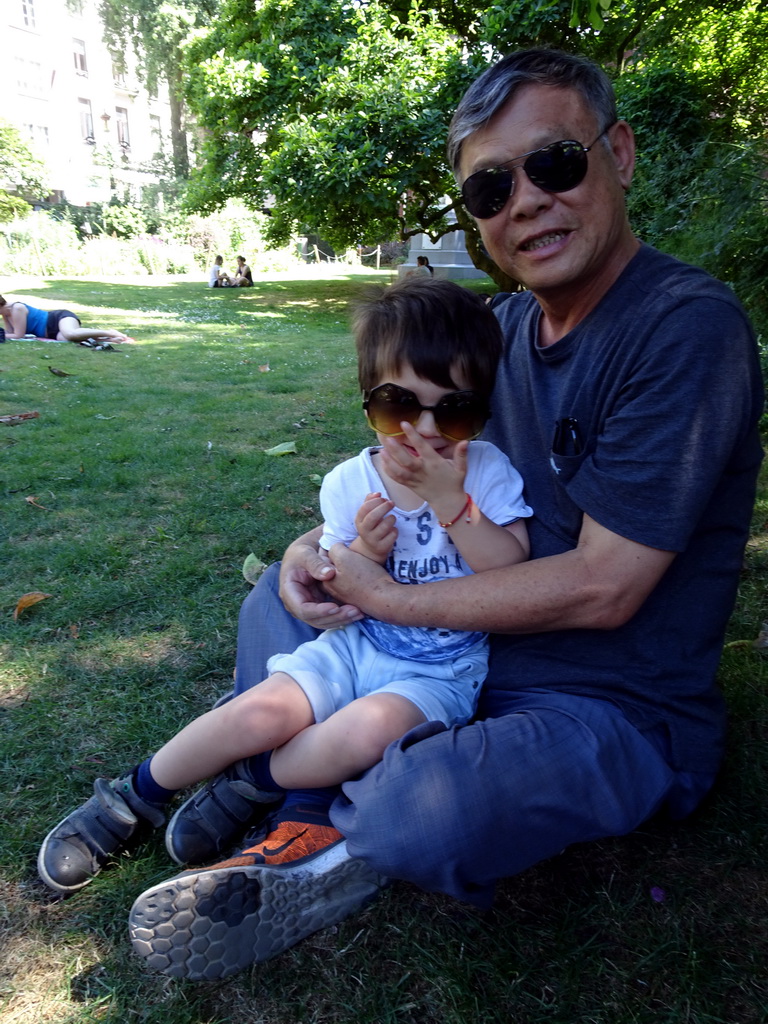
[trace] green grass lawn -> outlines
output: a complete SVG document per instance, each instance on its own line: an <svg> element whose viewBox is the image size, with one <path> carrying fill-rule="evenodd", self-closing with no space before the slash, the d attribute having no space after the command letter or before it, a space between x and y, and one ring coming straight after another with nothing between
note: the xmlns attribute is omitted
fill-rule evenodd
<svg viewBox="0 0 768 1024"><path fill-rule="evenodd" d="M768 662L753 645L766 613L768 492L762 490L721 676L733 710L729 756L716 791L694 818L679 826L654 822L633 836L582 846L500 885L496 908L487 914L398 883L357 916L226 982L192 984L150 974L129 947L125 916L136 894L173 872L159 833L76 896L58 901L36 878L38 845L51 826L88 795L95 775L114 776L142 758L231 685L238 608L249 588L240 569L250 551L269 563L293 537L319 521L317 477L371 440L360 411L348 318L350 301L371 281L388 281L390 274L309 268L241 290L209 290L198 283L148 278L132 284L76 280L3 282L2 293L51 308L66 304L91 323L123 329L137 341L102 353L69 344L17 341L0 346L0 416L36 410L40 418L0 430L0 668L2 829L0 833L0 1020L3 1024L137 1022L164 1024L476 1024L764 1024L768 1019L768 828ZM13 618L18 599L31 591L51 595ZM272 457L266 449L294 441L296 453Z"/></svg>

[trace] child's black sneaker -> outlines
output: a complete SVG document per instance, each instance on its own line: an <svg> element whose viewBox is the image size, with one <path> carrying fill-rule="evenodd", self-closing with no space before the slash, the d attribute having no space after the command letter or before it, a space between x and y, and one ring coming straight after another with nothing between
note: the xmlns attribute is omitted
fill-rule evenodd
<svg viewBox="0 0 768 1024"><path fill-rule="evenodd" d="M226 852L259 820L267 815L284 796L284 791L265 791L254 784L249 775L246 761L238 761L210 781L179 808L169 822L166 832L166 848L171 858L180 865L203 864Z"/></svg>
<svg viewBox="0 0 768 1024"><path fill-rule="evenodd" d="M69 814L47 835L40 849L37 865L40 877L47 886L63 894L71 893L83 887L97 875L112 856L123 849L142 823L156 828L164 823L165 816L162 810L141 800L133 789L132 774L110 782L104 779L97 779L94 784L94 795L80 807Z"/></svg>

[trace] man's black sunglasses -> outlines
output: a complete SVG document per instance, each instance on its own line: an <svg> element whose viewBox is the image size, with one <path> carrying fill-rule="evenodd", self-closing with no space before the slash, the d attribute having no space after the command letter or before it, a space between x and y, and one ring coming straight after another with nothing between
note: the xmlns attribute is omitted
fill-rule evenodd
<svg viewBox="0 0 768 1024"><path fill-rule="evenodd" d="M515 181L514 169L520 166L534 185L547 192L557 193L571 191L583 181L588 169L587 154L602 137L617 122L611 122L588 147L574 140L565 140L552 143L542 148L522 155L501 166L477 171L465 180L462 187L462 194L465 206L469 213L477 219L488 219L498 214L504 207L514 191Z"/></svg>
<svg viewBox="0 0 768 1024"><path fill-rule="evenodd" d="M469 390L450 393L441 398L435 406L423 406L412 391L391 383L385 383L373 389L364 396L363 407L367 413L370 426L379 433L389 436L398 436L403 434L401 423L405 421L415 426L424 411L432 411L439 434L451 440L469 440L478 436L490 416L489 403L477 393Z"/></svg>

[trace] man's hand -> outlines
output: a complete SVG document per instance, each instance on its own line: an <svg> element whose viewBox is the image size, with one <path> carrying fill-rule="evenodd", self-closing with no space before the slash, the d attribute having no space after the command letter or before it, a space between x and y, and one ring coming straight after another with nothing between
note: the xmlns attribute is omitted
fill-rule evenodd
<svg viewBox="0 0 768 1024"><path fill-rule="evenodd" d="M335 569L335 575L327 581L328 590L338 600L351 602L354 607L362 609L365 613L381 617L373 611L374 602L382 594L389 595L391 587L397 588L399 592L403 592L403 586L396 582L382 565L353 551L342 544L336 543L329 553Z"/></svg>
<svg viewBox="0 0 768 1024"><path fill-rule="evenodd" d="M351 549L383 565L397 538L397 531L394 517L389 515L395 503L383 497L379 491L367 494L355 517L355 527L359 535L350 545Z"/></svg>
<svg viewBox="0 0 768 1024"><path fill-rule="evenodd" d="M336 602L324 589L323 584L333 578L336 571L324 551L318 550L317 545L322 529L318 528L293 542L286 551L282 561L280 575L280 596L286 608L297 618L318 629L334 628L360 619L363 615L356 606Z"/></svg>

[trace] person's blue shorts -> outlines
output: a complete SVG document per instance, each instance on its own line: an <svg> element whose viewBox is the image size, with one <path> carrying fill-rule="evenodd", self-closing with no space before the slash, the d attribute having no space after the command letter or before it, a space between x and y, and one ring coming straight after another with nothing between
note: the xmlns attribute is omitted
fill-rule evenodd
<svg viewBox="0 0 768 1024"><path fill-rule="evenodd" d="M323 632L316 639L303 644L290 654L277 654L270 658L267 666L270 674L277 671L285 672L299 684L309 700L316 722L324 721L336 711L358 698L377 692L395 693L408 699L421 711L427 721L438 721L447 726L466 723L474 714L481 685L487 673L488 645L484 640L452 661L421 663L397 658L378 649L364 632L354 623L346 627Z"/></svg>

